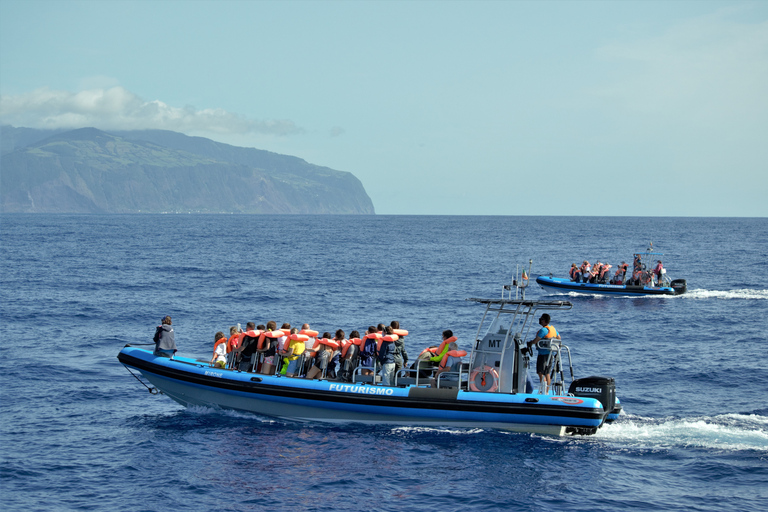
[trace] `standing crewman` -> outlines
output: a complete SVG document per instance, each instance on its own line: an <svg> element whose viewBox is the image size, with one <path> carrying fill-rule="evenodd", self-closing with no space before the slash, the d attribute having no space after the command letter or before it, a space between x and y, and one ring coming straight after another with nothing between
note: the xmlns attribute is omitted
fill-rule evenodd
<svg viewBox="0 0 768 512"><path fill-rule="evenodd" d="M540 380L540 391L548 394L551 380L550 369L546 366L551 352L551 340L554 339L560 340L561 338L559 334L553 326L549 325L550 321L550 315L544 312L539 319L539 323L542 327L537 333L535 338L527 343L529 352L533 345L537 345L538 354L536 364L536 370Z"/></svg>

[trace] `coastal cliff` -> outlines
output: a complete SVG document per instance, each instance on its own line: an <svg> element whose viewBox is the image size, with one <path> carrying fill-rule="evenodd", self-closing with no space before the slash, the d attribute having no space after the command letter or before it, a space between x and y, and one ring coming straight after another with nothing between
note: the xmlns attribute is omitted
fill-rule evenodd
<svg viewBox="0 0 768 512"><path fill-rule="evenodd" d="M191 213L312 214L374 214L374 207L362 184L353 174L311 164L299 158L251 148L236 147L199 137L191 137L175 132L158 130L107 132L92 128L63 131L36 130L3 126L0 162L0 211L8 213Z"/></svg>

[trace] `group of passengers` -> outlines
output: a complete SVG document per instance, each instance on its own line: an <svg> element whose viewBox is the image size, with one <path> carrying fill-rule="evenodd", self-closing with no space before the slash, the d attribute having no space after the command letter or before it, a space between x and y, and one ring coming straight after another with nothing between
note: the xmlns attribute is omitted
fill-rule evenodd
<svg viewBox="0 0 768 512"><path fill-rule="evenodd" d="M641 254L636 254L634 259L632 272L628 280L627 275L629 265L623 260L611 278L610 271L612 265L598 261L592 266L587 259L578 267L576 263L572 263L569 273L571 281L576 282L600 284L657 286L662 282L663 266L661 260L657 260L656 266L651 270L647 270L641 260Z"/></svg>
<svg viewBox="0 0 768 512"><path fill-rule="evenodd" d="M588 260L584 260L580 267L576 263L572 263L569 273L570 281L578 282L600 284L623 284L626 277L628 266L623 260L612 277L610 275L610 271L612 265L598 261L592 266Z"/></svg>
<svg viewBox="0 0 768 512"><path fill-rule="evenodd" d="M299 329L285 322L278 330L276 322L271 321L264 325L257 325L253 322L248 322L244 331L236 326L231 327L229 338L222 331L215 334L213 355L210 362L213 366L269 375L283 375L296 378L337 380L351 382L355 373L369 380L380 380L382 385L395 385L395 376L406 377L420 371L436 372L434 378L442 373L454 369L466 352L457 350L456 340L451 331L444 331L442 344L424 350L409 369L405 341L408 331L400 328L399 321L369 327L362 336L358 330L352 331L347 339L344 330L338 329L333 336L328 332L320 333L311 329L306 323Z"/></svg>

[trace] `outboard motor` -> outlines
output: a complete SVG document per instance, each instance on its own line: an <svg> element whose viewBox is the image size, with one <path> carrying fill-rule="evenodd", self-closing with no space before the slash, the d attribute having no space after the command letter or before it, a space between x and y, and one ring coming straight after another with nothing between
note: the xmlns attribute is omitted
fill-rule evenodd
<svg viewBox="0 0 768 512"><path fill-rule="evenodd" d="M604 415L603 419L614 410L616 398L615 395L615 380L611 377L590 376L585 378L577 379L572 382L569 388L569 394L579 397L594 398L598 400L602 403L604 411Z"/></svg>
<svg viewBox="0 0 768 512"><path fill-rule="evenodd" d="M687 283L685 279L676 279L670 282L670 286L674 291L676 296L685 293L687 290Z"/></svg>

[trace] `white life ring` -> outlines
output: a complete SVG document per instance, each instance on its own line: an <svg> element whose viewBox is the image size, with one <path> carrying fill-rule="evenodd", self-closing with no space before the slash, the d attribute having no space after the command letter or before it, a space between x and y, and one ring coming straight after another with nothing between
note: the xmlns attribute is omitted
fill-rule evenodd
<svg viewBox="0 0 768 512"><path fill-rule="evenodd" d="M497 371L491 367L486 365L476 369L470 374L469 386L472 391L495 392L498 387L499 377ZM490 385L489 385L486 374L490 374ZM480 378L479 386L476 382L479 376Z"/></svg>

